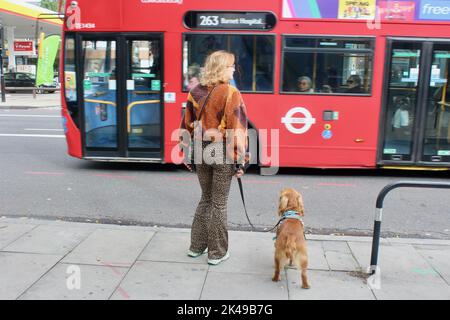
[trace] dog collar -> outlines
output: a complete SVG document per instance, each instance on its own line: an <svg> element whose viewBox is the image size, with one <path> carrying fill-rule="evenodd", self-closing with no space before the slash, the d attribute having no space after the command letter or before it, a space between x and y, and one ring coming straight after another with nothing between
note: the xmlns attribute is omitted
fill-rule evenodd
<svg viewBox="0 0 450 320"><path fill-rule="evenodd" d="M302 218L298 213L297 211L289 210L285 212L284 212L281 217L279 221L279 224L282 224L285 219L295 219L299 220L302 224L304 227L304 223ZM275 236L274 235L273 240L277 240L277 236Z"/></svg>
<svg viewBox="0 0 450 320"><path fill-rule="evenodd" d="M281 218L282 220L287 219L296 219L302 222L303 223L302 217L299 215L297 211L290 210L285 212L284 212Z"/></svg>

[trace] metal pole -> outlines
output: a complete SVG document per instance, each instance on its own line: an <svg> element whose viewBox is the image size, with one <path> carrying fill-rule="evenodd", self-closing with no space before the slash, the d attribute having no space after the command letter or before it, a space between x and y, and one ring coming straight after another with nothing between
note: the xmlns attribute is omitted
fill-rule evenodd
<svg viewBox="0 0 450 320"><path fill-rule="evenodd" d="M374 222L374 227L372 244L372 248L370 266L370 273L373 274L376 272L377 265L378 259L378 253L380 240L381 230L382 210L381 208L377 208L377 210Z"/></svg>
<svg viewBox="0 0 450 320"><path fill-rule="evenodd" d="M377 198L376 203L376 213L374 221L374 230L373 234L372 247L370 267L370 272L372 275L376 273L377 269L378 255L380 239L381 231L381 227L383 204L384 200L387 194L394 189L402 187L423 188L443 188L450 189L450 183L432 182L405 181L399 181L385 186L380 192Z"/></svg>
<svg viewBox="0 0 450 320"><path fill-rule="evenodd" d="M6 102L5 86L5 82L3 68L3 55L5 51L5 48L4 43L5 45L4 36L4 28L0 20L0 30L1 44L0 63L0 78L1 96L1 100L2 102Z"/></svg>

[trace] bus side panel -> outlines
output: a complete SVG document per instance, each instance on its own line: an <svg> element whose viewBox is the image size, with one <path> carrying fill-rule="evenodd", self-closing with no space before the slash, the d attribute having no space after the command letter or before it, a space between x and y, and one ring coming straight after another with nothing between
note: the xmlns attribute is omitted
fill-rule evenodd
<svg viewBox="0 0 450 320"><path fill-rule="evenodd" d="M375 167L378 125L378 100L373 97L344 97L301 95L283 95L283 100L276 96L261 96L248 95L244 98L248 107L250 120L254 123L260 133L266 135L269 143L263 151L270 158L274 157L270 150L279 144L279 165L289 167ZM323 120L324 111L332 111L336 113L337 119L329 121ZM279 142L271 141L270 137L274 130L266 128L279 128ZM309 126L304 123L289 123L289 121L311 122ZM261 165L268 165L264 161ZM300 133L302 129L306 131Z"/></svg>
<svg viewBox="0 0 450 320"><path fill-rule="evenodd" d="M174 162L175 159L172 159L172 150L177 147L177 135L174 135L175 131L180 127L182 104L186 101L187 93L181 92L181 84L182 80L180 72L182 65L182 43L181 34L179 33L168 32L169 33L164 33L164 91L169 97L164 103L164 162ZM171 97L175 97L174 101Z"/></svg>
<svg viewBox="0 0 450 320"><path fill-rule="evenodd" d="M81 158L83 157L82 148L82 141L80 131L69 114L65 98L66 86L66 76L65 71L64 58L65 50L61 50L59 58L61 62L59 66L60 83L61 85L60 90L62 125L66 138L68 154L74 157ZM63 48L64 48L65 39L63 38L61 43Z"/></svg>
<svg viewBox="0 0 450 320"><path fill-rule="evenodd" d="M65 106L62 108L63 126L64 132L65 132L68 150L69 155L74 156L72 157L82 158L82 154L81 137L79 129L75 125ZM63 104L64 106L64 101Z"/></svg>

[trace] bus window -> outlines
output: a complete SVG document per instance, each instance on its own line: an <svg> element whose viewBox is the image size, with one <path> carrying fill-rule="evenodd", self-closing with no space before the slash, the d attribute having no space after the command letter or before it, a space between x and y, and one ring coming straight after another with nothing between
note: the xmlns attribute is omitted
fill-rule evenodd
<svg viewBox="0 0 450 320"><path fill-rule="evenodd" d="M226 50L234 53L236 60L236 71L234 75L234 82L241 92L273 92L274 53L275 37L272 35L229 35L207 34L185 34L184 38L183 57L183 89L188 90L195 81L193 75L198 68L202 66L207 55L212 52L218 50Z"/></svg>
<svg viewBox="0 0 450 320"><path fill-rule="evenodd" d="M66 35L65 42L65 46L64 65L65 67L64 72L65 90L66 102L77 102L76 87L76 83L75 60L75 41L74 37L70 35Z"/></svg>
<svg viewBox="0 0 450 320"><path fill-rule="evenodd" d="M118 143L117 136L117 123L116 78L116 50L117 46L115 40L102 40L87 40L82 42L82 46L84 59L83 82L85 130L86 136L86 148L117 148Z"/></svg>
<svg viewBox="0 0 450 320"><path fill-rule="evenodd" d="M75 60L75 40L73 34L66 34L65 39L64 62L64 80L65 98L68 106L68 110L72 118L78 127L78 117L77 94L76 77Z"/></svg>
<svg viewBox="0 0 450 320"><path fill-rule="evenodd" d="M347 95L371 93L371 81L373 61L373 39L323 38L299 36L283 36L283 71L281 91L285 93L330 94L343 94Z"/></svg>
<svg viewBox="0 0 450 320"><path fill-rule="evenodd" d="M159 45L159 41L133 41L131 44L131 74L136 86L147 89L151 88L151 84L153 80L161 80L159 60L159 54L160 50Z"/></svg>
<svg viewBox="0 0 450 320"><path fill-rule="evenodd" d="M390 74L388 86L388 93L385 126L385 139L383 147L383 160L391 160L395 159L399 160L408 161L412 159L416 108L417 97L418 93L419 69L422 52L420 43L399 42L395 42L392 47Z"/></svg>
<svg viewBox="0 0 450 320"><path fill-rule="evenodd" d="M427 103L427 117L422 160L427 161L442 161L441 158L450 156L450 44L437 44L434 48L428 96Z"/></svg>

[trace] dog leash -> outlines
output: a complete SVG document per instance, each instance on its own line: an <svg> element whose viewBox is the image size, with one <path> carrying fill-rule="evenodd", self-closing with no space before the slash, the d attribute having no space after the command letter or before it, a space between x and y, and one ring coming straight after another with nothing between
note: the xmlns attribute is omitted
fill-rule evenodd
<svg viewBox="0 0 450 320"><path fill-rule="evenodd" d="M241 178L238 177L237 179L240 191L242 201L243 205L247 220L250 225L254 231L265 232L269 232L273 230L281 223L282 219L280 219L276 225L272 228L268 230L259 230L256 228L254 226L251 222L247 212L244 196L243 187Z"/></svg>
<svg viewBox="0 0 450 320"><path fill-rule="evenodd" d="M247 212L244 196L243 189L242 181L241 178L237 178L238 183L240 191L241 197L243 204L244 209L246 216L248 222L254 231L265 232L270 232L276 228L284 219L282 218L280 218L276 225L270 229L268 230L257 230L251 222ZM305 239L306 239L306 235L305 228L303 234Z"/></svg>

